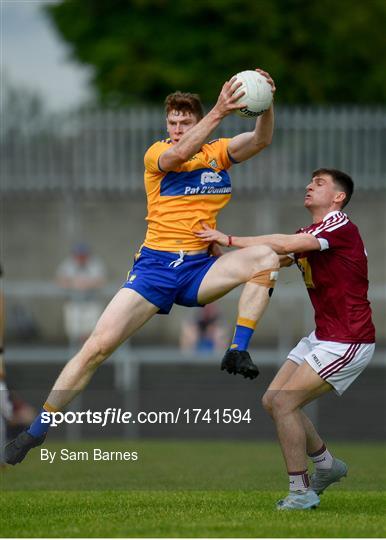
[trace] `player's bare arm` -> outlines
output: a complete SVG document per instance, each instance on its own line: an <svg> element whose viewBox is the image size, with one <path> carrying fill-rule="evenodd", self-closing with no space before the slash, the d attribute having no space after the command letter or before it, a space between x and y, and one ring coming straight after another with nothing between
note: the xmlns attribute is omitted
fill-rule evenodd
<svg viewBox="0 0 386 540"><path fill-rule="evenodd" d="M254 245L267 245L279 255L284 255L292 253L299 253L305 251L321 250L320 242L312 234L304 233L289 235L280 234L264 235L252 237L240 237L227 235L217 230L212 229L204 224L204 229L195 234L207 242L215 242L222 246L227 247L231 246L239 248L248 247Z"/></svg>
<svg viewBox="0 0 386 540"><path fill-rule="evenodd" d="M230 142L228 146L229 153L235 161L240 162L247 160L257 154L272 142L273 131L274 127L274 117L273 104L263 115L262 115L257 118L254 131L242 133L234 137ZM255 70L264 76L265 76L272 89L272 93L274 94L276 90L275 84L269 73L266 72L260 69Z"/></svg>
<svg viewBox="0 0 386 540"><path fill-rule="evenodd" d="M234 77L224 83L216 104L208 114L197 123L194 122L194 117L190 116L193 123L183 134L179 140L177 136L174 140L172 147L163 153L159 159L159 166L164 172L174 170L187 161L197 153L213 131L219 124L223 118L242 106L238 101L243 94L237 91L241 85L241 83L234 84L236 79ZM168 120L169 134L171 130L170 122L177 122L176 118L172 112Z"/></svg>

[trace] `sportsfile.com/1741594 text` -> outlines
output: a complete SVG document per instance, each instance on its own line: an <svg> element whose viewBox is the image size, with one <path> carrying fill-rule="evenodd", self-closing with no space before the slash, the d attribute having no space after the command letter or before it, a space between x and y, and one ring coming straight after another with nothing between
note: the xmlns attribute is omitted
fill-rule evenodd
<svg viewBox="0 0 386 540"><path fill-rule="evenodd" d="M209 423L220 424L238 424L244 422L249 424L252 421L250 408L245 410L228 408L219 409L188 408L184 409L180 407L176 409L167 411L144 411L134 412L123 410L120 408L108 408L103 411L78 411L56 412L51 413L47 412L42 413L43 422L55 427L63 423L70 424L98 424L103 427L109 424L176 424L180 423L187 424Z"/></svg>

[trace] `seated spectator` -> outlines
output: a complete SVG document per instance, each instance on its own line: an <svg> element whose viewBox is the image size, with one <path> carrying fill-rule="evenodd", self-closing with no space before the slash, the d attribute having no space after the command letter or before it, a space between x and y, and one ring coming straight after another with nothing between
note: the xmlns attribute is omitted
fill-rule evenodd
<svg viewBox="0 0 386 540"><path fill-rule="evenodd" d="M229 336L226 328L221 321L219 311L216 304L206 304L203 308L199 308L196 312L193 320L184 320L182 326L180 340L180 346L182 350L189 351L207 352L225 349Z"/></svg>
<svg viewBox="0 0 386 540"><path fill-rule="evenodd" d="M72 343L76 343L84 341L93 329L103 310L104 306L98 297L98 292L104 285L106 281L106 271L103 262L92 254L88 245L84 243L78 243L73 246L71 256L65 259L59 266L56 275L57 284L68 291L68 300L64 305L64 323L67 336Z"/></svg>

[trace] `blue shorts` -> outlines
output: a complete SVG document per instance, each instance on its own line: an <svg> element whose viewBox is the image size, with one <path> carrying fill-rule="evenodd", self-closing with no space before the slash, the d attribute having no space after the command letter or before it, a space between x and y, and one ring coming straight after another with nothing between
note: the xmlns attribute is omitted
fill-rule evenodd
<svg viewBox="0 0 386 540"><path fill-rule="evenodd" d="M169 313L174 303L185 306L201 306L197 300L198 290L203 279L210 268L218 258L207 253L192 255L154 250L143 246L138 255L123 287L133 289L154 305L160 308L159 313L164 314Z"/></svg>

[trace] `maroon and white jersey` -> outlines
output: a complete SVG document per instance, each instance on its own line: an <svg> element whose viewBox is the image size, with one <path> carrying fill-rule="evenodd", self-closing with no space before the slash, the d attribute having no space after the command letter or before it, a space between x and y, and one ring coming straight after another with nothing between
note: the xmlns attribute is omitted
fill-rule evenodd
<svg viewBox="0 0 386 540"><path fill-rule="evenodd" d="M316 331L316 337L321 340L348 343L375 343L375 331L372 319L370 304L367 298L368 286L367 255L358 229L343 212L335 211L326 215L322 221L299 230L296 233L308 233L313 235L320 241L321 251L312 251L295 254L295 260L302 273L315 313Z"/></svg>

